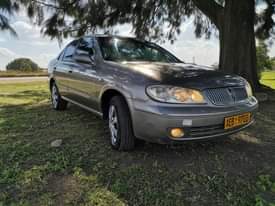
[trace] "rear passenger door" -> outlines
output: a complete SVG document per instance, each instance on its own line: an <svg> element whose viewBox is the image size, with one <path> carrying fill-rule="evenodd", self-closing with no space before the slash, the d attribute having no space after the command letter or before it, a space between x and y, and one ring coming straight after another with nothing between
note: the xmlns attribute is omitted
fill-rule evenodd
<svg viewBox="0 0 275 206"><path fill-rule="evenodd" d="M59 56L59 60L58 63L54 69L54 73L57 85L60 91L61 95L71 99L74 98L74 94L72 92L72 88L74 83L73 80L73 70L75 62L74 61L73 56L75 52L76 48L78 44L78 40L74 40L76 41L71 42L64 50L62 54Z"/></svg>

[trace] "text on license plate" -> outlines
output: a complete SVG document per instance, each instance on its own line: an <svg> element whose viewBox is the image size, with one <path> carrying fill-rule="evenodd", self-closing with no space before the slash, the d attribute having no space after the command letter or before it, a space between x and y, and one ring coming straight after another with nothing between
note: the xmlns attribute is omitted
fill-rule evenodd
<svg viewBox="0 0 275 206"><path fill-rule="evenodd" d="M251 113L243 113L245 114L235 115L237 116L226 117L224 121L224 129L228 129L243 125L249 123L251 119Z"/></svg>

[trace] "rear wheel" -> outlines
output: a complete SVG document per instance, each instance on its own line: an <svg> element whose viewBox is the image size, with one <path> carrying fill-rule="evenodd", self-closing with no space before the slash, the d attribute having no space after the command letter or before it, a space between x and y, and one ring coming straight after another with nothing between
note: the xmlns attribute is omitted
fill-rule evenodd
<svg viewBox="0 0 275 206"><path fill-rule="evenodd" d="M65 110L67 107L68 102L61 98L61 96L57 87L55 83L53 83L51 87L51 97L52 105L55 110Z"/></svg>
<svg viewBox="0 0 275 206"><path fill-rule="evenodd" d="M108 122L110 133L110 140L111 146L115 149L124 151L131 150L134 148L135 144L135 138L133 134L132 125L132 123L128 106L123 97L119 96L116 96L111 99L108 112Z"/></svg>

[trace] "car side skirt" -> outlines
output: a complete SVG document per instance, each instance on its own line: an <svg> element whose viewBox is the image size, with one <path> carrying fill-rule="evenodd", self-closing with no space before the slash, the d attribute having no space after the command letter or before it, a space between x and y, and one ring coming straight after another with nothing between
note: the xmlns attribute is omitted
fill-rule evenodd
<svg viewBox="0 0 275 206"><path fill-rule="evenodd" d="M103 115L101 112L100 112L93 109L89 107L79 103L66 97L62 96L61 98L69 102L82 108L95 114L101 117L102 119Z"/></svg>

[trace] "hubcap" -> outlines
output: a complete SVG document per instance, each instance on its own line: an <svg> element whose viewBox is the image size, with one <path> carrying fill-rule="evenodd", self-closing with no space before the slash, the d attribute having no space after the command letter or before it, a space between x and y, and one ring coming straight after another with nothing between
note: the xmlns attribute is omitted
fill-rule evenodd
<svg viewBox="0 0 275 206"><path fill-rule="evenodd" d="M117 116L117 112L115 106L111 105L109 109L109 127L111 135L111 141L112 145L116 145L118 138L118 133L119 125Z"/></svg>
<svg viewBox="0 0 275 206"><path fill-rule="evenodd" d="M58 94L56 86L53 86L52 89L52 102L54 107L56 108L58 103Z"/></svg>

